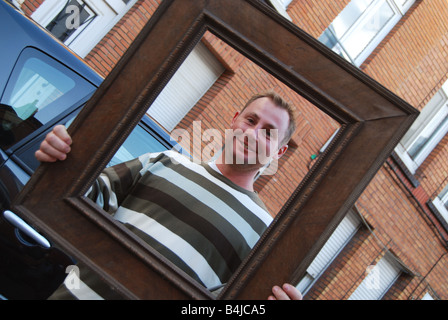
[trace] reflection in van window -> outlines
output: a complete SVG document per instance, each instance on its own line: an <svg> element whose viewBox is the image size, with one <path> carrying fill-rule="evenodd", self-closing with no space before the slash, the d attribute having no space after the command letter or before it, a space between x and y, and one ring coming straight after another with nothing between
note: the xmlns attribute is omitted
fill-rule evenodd
<svg viewBox="0 0 448 320"><path fill-rule="evenodd" d="M65 74L36 58L30 58L25 63L14 86L10 99L5 103L13 107L18 117L24 120L35 114L52 102L56 100L64 94L74 88L75 82Z"/></svg>
<svg viewBox="0 0 448 320"><path fill-rule="evenodd" d="M140 156L145 153L150 152L158 152L167 150L167 147L165 146L157 139L140 126L137 126L131 133L123 144L111 160L108 166L115 165L127 161L131 160Z"/></svg>
<svg viewBox="0 0 448 320"><path fill-rule="evenodd" d="M0 113L0 146L4 149L9 148L25 138L38 129L58 117L64 112L77 107L79 101L93 92L97 88L73 71L46 54L33 48L25 48L20 55L12 71L4 92L1 98Z"/></svg>

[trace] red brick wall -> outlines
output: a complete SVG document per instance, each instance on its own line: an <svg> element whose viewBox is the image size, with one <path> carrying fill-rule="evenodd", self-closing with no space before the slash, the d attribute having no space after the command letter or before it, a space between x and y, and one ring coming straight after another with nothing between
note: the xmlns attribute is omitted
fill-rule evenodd
<svg viewBox="0 0 448 320"><path fill-rule="evenodd" d="M392 32L374 52L362 67L365 72L395 93L419 109L423 108L433 95L447 79L448 61L447 57L448 51L447 41L448 33L448 26L443 18L448 12L448 7L446 1L442 0L417 1L407 14Z"/></svg>
<svg viewBox="0 0 448 320"><path fill-rule="evenodd" d="M44 1L45 0L27 0L22 4L21 8L26 15L30 16Z"/></svg>
<svg viewBox="0 0 448 320"><path fill-rule="evenodd" d="M104 77L109 73L118 61L121 56L126 50L135 38L152 15L162 0L139 0L125 15L85 58L85 61L94 69Z"/></svg>
<svg viewBox="0 0 448 320"><path fill-rule="evenodd" d="M436 148L432 152L421 167L418 169L417 176L423 187L432 198L438 195L448 183L448 168L447 164L448 154L448 136L445 136Z"/></svg>
<svg viewBox="0 0 448 320"><path fill-rule="evenodd" d="M316 38L318 38L322 33L331 23L342 10L351 0L338 0L340 1L326 0L319 1L313 0L293 0L290 4L287 10L288 15L290 16L294 24Z"/></svg>

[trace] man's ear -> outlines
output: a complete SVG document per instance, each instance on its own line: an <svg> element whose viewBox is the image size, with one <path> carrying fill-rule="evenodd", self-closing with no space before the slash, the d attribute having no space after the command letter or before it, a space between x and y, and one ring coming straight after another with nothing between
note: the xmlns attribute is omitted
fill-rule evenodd
<svg viewBox="0 0 448 320"><path fill-rule="evenodd" d="M236 112L232 120L231 124L233 127L234 123L240 114L240 112Z"/></svg>
<svg viewBox="0 0 448 320"><path fill-rule="evenodd" d="M283 145L285 146L280 147L275 157L277 159L281 158L286 152L288 148L288 145Z"/></svg>

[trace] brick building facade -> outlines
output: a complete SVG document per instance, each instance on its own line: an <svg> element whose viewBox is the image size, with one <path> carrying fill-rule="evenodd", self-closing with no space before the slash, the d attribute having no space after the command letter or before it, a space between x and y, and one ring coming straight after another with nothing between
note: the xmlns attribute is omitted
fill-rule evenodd
<svg viewBox="0 0 448 320"><path fill-rule="evenodd" d="M351 213L353 224L346 236L329 240L329 247L336 247L321 254L321 266L315 263L299 286L305 292L305 299L448 299L448 216L443 212L448 182L448 138L442 120L440 138L432 144L423 160L408 159L406 154L412 137L403 142L388 159L359 198ZM444 0L342 0L277 0L268 2L293 23L325 44L323 36L331 33L337 44L333 49L341 53L340 47L361 70L419 110L434 108L438 112L448 107L445 99L435 107L435 97L446 98L444 88L448 73L448 24L444 18L448 15L448 3ZM175 127L191 130L195 122L200 124L203 131L212 128L224 130L236 112L252 94L272 88L296 105L298 127L286 155L280 161L276 175L263 175L256 181L256 188L273 215L278 212L313 164L313 160L338 128L338 124L269 74L208 32L201 41L223 68L216 80ZM89 46L77 45L75 40L67 44L103 77L107 75L157 8L162 0L100 0L115 10L115 15L94 30L87 25L77 39L99 38ZM56 10L53 0L24 0L18 2L25 13L46 27L45 22L62 10L63 6ZM351 38L361 34L359 30L378 31L358 53L352 53ZM345 18L352 22L351 28L338 38L338 23ZM415 131L418 137L432 117L428 116ZM85 3L97 15L100 10L86 0L77 3ZM211 144L205 139L199 152L203 152Z"/></svg>

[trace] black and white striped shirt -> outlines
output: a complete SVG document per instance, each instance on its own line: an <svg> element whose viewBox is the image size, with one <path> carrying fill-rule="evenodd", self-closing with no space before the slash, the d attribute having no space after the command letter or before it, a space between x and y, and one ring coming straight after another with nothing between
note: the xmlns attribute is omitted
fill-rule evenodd
<svg viewBox="0 0 448 320"><path fill-rule="evenodd" d="M227 281L253 247L272 220L264 205L256 193L241 188L206 164L197 164L173 150L154 154L146 154L134 160L105 169L92 188L90 196L107 211L150 245L193 278L208 288L216 287Z"/></svg>

